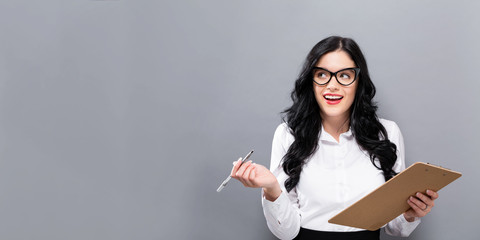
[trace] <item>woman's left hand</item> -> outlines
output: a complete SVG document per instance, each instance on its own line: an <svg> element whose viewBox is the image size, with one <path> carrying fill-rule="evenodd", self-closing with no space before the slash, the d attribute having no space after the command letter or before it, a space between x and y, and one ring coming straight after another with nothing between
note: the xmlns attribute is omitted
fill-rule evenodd
<svg viewBox="0 0 480 240"><path fill-rule="evenodd" d="M430 190L426 190L427 195L423 194L419 192L414 196L411 196L407 201L411 208L404 213L404 216L407 221L412 222L418 217L419 218L426 216L431 210L434 206L434 202L438 197L439 196L437 192Z"/></svg>

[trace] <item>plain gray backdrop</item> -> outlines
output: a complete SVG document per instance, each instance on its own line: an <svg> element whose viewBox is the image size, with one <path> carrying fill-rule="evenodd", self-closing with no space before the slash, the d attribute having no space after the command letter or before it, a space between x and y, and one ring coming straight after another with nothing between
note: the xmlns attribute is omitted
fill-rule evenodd
<svg viewBox="0 0 480 240"><path fill-rule="evenodd" d="M221 194L214 191L229 173L234 160L255 148L253 160L268 167L274 130L281 121L280 112L291 104L289 95L307 53L320 40L333 34L354 38L365 54L376 87L379 116L397 122L405 138L407 166L420 160L463 172L464 176L441 191L435 207L408 239L477 239L480 195L478 190L480 101L479 65L480 5L477 1L353 1L273 1L235 0L171 1L119 0L115 1L63 0L23 1L3 0L0 6L0 239L275 239L268 229L262 212L259 189L248 189L233 180ZM382 239L398 239L383 235Z"/></svg>

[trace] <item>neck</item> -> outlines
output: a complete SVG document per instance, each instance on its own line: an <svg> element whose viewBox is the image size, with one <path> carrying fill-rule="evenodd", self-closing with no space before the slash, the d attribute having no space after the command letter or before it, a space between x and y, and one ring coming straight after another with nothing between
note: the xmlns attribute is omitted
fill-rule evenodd
<svg viewBox="0 0 480 240"><path fill-rule="evenodd" d="M325 131L335 138L338 143L340 134L348 131L350 123L348 118L350 117L346 116L326 117L322 116L322 124Z"/></svg>

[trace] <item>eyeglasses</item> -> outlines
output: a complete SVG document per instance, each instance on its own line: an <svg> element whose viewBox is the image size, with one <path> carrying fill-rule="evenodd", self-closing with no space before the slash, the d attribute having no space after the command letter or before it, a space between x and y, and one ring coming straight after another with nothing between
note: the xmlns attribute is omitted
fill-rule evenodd
<svg viewBox="0 0 480 240"><path fill-rule="evenodd" d="M321 85L327 85L330 81L333 75L336 79L338 83L344 86L347 86L353 83L357 78L360 71L360 68L346 68L338 71L334 73L320 67L314 67L313 70L313 80L316 84Z"/></svg>

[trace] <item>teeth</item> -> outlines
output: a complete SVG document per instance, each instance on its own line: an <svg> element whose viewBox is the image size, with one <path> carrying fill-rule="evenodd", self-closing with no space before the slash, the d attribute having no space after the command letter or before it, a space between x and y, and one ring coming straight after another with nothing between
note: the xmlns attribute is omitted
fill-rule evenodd
<svg viewBox="0 0 480 240"><path fill-rule="evenodd" d="M324 96L326 99L333 100L337 100L343 98L342 96L336 96L326 95Z"/></svg>

